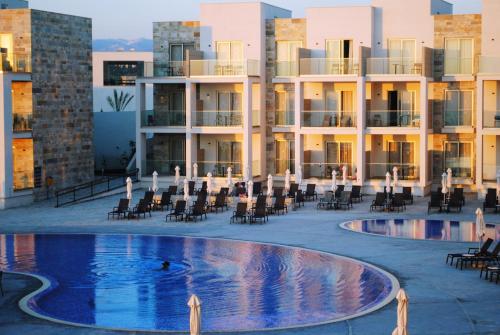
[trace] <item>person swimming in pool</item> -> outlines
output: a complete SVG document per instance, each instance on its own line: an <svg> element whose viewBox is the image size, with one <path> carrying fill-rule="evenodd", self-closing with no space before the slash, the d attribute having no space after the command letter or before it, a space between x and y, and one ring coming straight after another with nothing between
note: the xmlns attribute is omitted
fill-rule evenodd
<svg viewBox="0 0 500 335"><path fill-rule="evenodd" d="M166 261L165 260L162 264L162 270L165 271L169 270L170 264L170 262Z"/></svg>

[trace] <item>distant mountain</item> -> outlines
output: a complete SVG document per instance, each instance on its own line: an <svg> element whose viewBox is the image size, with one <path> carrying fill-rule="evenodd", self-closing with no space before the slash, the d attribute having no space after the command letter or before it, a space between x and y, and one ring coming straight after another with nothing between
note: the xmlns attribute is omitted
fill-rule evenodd
<svg viewBox="0 0 500 335"><path fill-rule="evenodd" d="M142 51L153 52L153 40L149 39L142 38L134 40L118 39L99 39L93 40L93 51Z"/></svg>

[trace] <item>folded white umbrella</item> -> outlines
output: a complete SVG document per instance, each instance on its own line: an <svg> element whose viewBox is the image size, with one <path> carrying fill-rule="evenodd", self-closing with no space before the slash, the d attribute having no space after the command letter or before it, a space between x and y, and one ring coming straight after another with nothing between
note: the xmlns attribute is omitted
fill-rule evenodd
<svg viewBox="0 0 500 335"><path fill-rule="evenodd" d="M442 193L444 194L448 193L447 182L447 175L448 174L444 173L442 175Z"/></svg>
<svg viewBox="0 0 500 335"><path fill-rule="evenodd" d="M498 170L496 177L496 183L497 197L500 197L500 170Z"/></svg>
<svg viewBox="0 0 500 335"><path fill-rule="evenodd" d="M299 165L297 168L297 170L295 174L295 182L299 185L299 189L302 182L302 167Z"/></svg>
<svg viewBox="0 0 500 335"><path fill-rule="evenodd" d="M249 180L247 184L248 203L248 207L251 208L252 208L253 202L253 181L251 180Z"/></svg>
<svg viewBox="0 0 500 335"><path fill-rule="evenodd" d="M447 170L447 187L449 191L451 190L452 186L452 170L453 169L449 168Z"/></svg>
<svg viewBox="0 0 500 335"><path fill-rule="evenodd" d="M189 199L189 183L186 177L184 180L184 199L187 203Z"/></svg>
<svg viewBox="0 0 500 335"><path fill-rule="evenodd" d="M290 189L291 175L291 174L289 169L287 169L285 173L285 190L287 193Z"/></svg>
<svg viewBox="0 0 500 335"><path fill-rule="evenodd" d="M397 295L396 299L398 300L397 315L397 326L392 333L392 335L408 335L408 329L407 331L408 323L408 304L409 300L404 290L400 289Z"/></svg>
<svg viewBox="0 0 500 335"><path fill-rule="evenodd" d="M249 166L248 165L246 166L245 167L244 181L247 182L251 179Z"/></svg>
<svg viewBox="0 0 500 335"><path fill-rule="evenodd" d="M152 175L152 191L156 193L158 190L159 189L158 184L158 174L155 170Z"/></svg>
<svg viewBox="0 0 500 335"><path fill-rule="evenodd" d="M334 192L336 192L337 188L337 172L338 171L334 170L332 172L332 186L331 190Z"/></svg>
<svg viewBox="0 0 500 335"><path fill-rule="evenodd" d="M178 186L180 182L180 168L181 167L177 166L175 168L175 185Z"/></svg>
<svg viewBox="0 0 500 335"><path fill-rule="evenodd" d="M198 165L199 164L195 163L193 165L193 179L196 180L197 180L198 176Z"/></svg>
<svg viewBox="0 0 500 335"><path fill-rule="evenodd" d="M345 164L342 168L343 176L342 174L343 184L345 188L347 185L348 173L348 169L346 165Z"/></svg>
<svg viewBox="0 0 500 335"><path fill-rule="evenodd" d="M387 171L386 176L385 185L386 193L389 194L391 190L391 174L388 172Z"/></svg>
<svg viewBox="0 0 500 335"><path fill-rule="evenodd" d="M233 168L229 167L227 169L227 187L231 188L232 186L232 169Z"/></svg>
<svg viewBox="0 0 500 335"><path fill-rule="evenodd" d="M478 207L475 213L476 215L476 234L478 238L479 242L479 248L481 248L483 238L485 235L486 228L483 214L482 210Z"/></svg>
<svg viewBox="0 0 500 335"><path fill-rule="evenodd" d="M133 187L132 180L129 176L126 180L126 186L127 196L126 196L130 203L132 199L132 193Z"/></svg>
<svg viewBox="0 0 500 335"><path fill-rule="evenodd" d="M268 175L267 188L267 196L272 196L273 194L273 178L271 174Z"/></svg>
<svg viewBox="0 0 500 335"><path fill-rule="evenodd" d="M393 169L393 181L394 185L393 186L395 190L397 186L398 187L399 178L398 173L398 169L399 168L395 167Z"/></svg>
<svg viewBox="0 0 500 335"><path fill-rule="evenodd" d="M207 175L207 194L210 195L211 195L213 191L212 178L212 174L210 171Z"/></svg>
<svg viewBox="0 0 500 335"><path fill-rule="evenodd" d="M190 308L190 335L199 335L201 332L201 303L199 299L196 295L192 295L189 301L188 300L188 305Z"/></svg>

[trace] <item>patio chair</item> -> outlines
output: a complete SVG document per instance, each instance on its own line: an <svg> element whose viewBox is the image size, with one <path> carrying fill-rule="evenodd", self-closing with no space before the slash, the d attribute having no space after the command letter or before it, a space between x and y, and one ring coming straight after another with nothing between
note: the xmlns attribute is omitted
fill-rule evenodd
<svg viewBox="0 0 500 335"><path fill-rule="evenodd" d="M240 224L242 222L246 223L248 215L247 214L247 202L240 202L238 203L237 204L236 211L234 211L232 216L230 220L230 224L234 223L237 221L235 220L240 220Z"/></svg>
<svg viewBox="0 0 500 335"><path fill-rule="evenodd" d="M195 181L189 181L188 184L188 192L189 196L193 196L195 191Z"/></svg>
<svg viewBox="0 0 500 335"><path fill-rule="evenodd" d="M202 191L208 192L207 191L207 181L202 181L202 185L201 188L196 191L196 195L197 194Z"/></svg>
<svg viewBox="0 0 500 335"><path fill-rule="evenodd" d="M482 255L486 255L490 246L491 246L494 241L490 238L488 238L483 244L480 248L475 247L473 248L469 248L467 254L478 255L476 254ZM451 261L450 265L453 265L453 262L455 258L461 257L465 254L463 253L449 253L447 256L446 261L446 265L450 259Z"/></svg>
<svg viewBox="0 0 500 335"><path fill-rule="evenodd" d="M440 193L438 192L431 192L430 202L428 202L428 214L430 214L431 209L436 208L440 209L439 210L439 212L442 212L443 209L442 204L442 198Z"/></svg>
<svg viewBox="0 0 500 335"><path fill-rule="evenodd" d="M197 198L195 202L196 203L200 203L204 205L204 206L208 205L207 201L208 195L206 191L201 191L197 194Z"/></svg>
<svg viewBox="0 0 500 335"><path fill-rule="evenodd" d="M493 194L488 192L486 195L485 201L483 203L483 210L485 213L487 209L494 209L496 214L497 210L497 206L498 202L496 198L496 192Z"/></svg>
<svg viewBox="0 0 500 335"><path fill-rule="evenodd" d="M460 197L455 194L452 194L447 204L447 212L450 213L451 211L451 209L455 209L457 212L461 212L462 208L462 201Z"/></svg>
<svg viewBox="0 0 500 335"><path fill-rule="evenodd" d="M465 206L465 201L464 190L465 189L456 187L455 189L454 187L453 195L455 195L460 201L462 206Z"/></svg>
<svg viewBox="0 0 500 335"><path fill-rule="evenodd" d="M349 191L343 191L341 194L340 198L338 199L336 204L337 208L344 208L347 210L353 207L352 203L352 199L351 197L352 193Z"/></svg>
<svg viewBox="0 0 500 335"><path fill-rule="evenodd" d="M143 199L144 199L150 208L152 208L154 204L154 198L155 192L151 191L146 191Z"/></svg>
<svg viewBox="0 0 500 335"><path fill-rule="evenodd" d="M4 296L3 285L3 271L0 271L0 291L2 295L3 296Z"/></svg>
<svg viewBox="0 0 500 335"><path fill-rule="evenodd" d="M391 185L390 190L388 197L390 199L392 199L393 195L393 188ZM385 187L384 188L384 195L386 198L387 200L387 191Z"/></svg>
<svg viewBox="0 0 500 335"><path fill-rule="evenodd" d="M177 193L177 186L175 185L170 185L167 191L168 192L172 195L176 195Z"/></svg>
<svg viewBox="0 0 500 335"><path fill-rule="evenodd" d="M229 193L229 188L227 187L224 187L220 188L219 194L220 193L226 194L224 195L227 197Z"/></svg>
<svg viewBox="0 0 500 335"><path fill-rule="evenodd" d="M395 211L397 210L398 212L407 210L406 209L406 205L405 204L404 197L403 193L396 193L393 198L391 202L389 207L391 211Z"/></svg>
<svg viewBox="0 0 500 335"><path fill-rule="evenodd" d="M500 263L498 260L496 261L485 262L481 268L480 273L480 278L482 278L483 271L485 274L485 280L488 279L488 276L491 272L500 270Z"/></svg>
<svg viewBox="0 0 500 335"><path fill-rule="evenodd" d="M276 198L281 197L283 194L283 190L285 189L280 187L276 187L274 188L273 189L273 197Z"/></svg>
<svg viewBox="0 0 500 335"><path fill-rule="evenodd" d="M345 188L344 185L337 185L337 188L334 194L335 194L335 199L339 199L341 196L341 195Z"/></svg>
<svg viewBox="0 0 500 335"><path fill-rule="evenodd" d="M305 199L304 192L300 190L299 189L296 193L295 199L295 203L299 208L302 204L303 207L305 204Z"/></svg>
<svg viewBox="0 0 500 335"><path fill-rule="evenodd" d="M403 187L403 198L405 202L405 205L409 204L413 204L414 198L413 199L412 188L410 187Z"/></svg>
<svg viewBox="0 0 500 335"><path fill-rule="evenodd" d="M155 210L159 210L163 211L166 206L167 210L168 210L171 205L172 207L171 194L172 193L167 192L163 192L160 200L155 202L154 207Z"/></svg>
<svg viewBox="0 0 500 335"><path fill-rule="evenodd" d="M186 214L185 220L187 221L192 220L196 223L198 216L202 220L203 220L203 216L204 214L207 219L207 215L204 202L196 202L191 208L190 212Z"/></svg>
<svg viewBox="0 0 500 335"><path fill-rule="evenodd" d="M352 187L351 194L351 198L353 202L362 202L362 198L363 198L361 191L361 186L357 185L353 185Z"/></svg>
<svg viewBox="0 0 500 335"><path fill-rule="evenodd" d="M487 190L487 194L490 194L496 198L497 196L497 190L494 188L488 188Z"/></svg>
<svg viewBox="0 0 500 335"><path fill-rule="evenodd" d="M141 215L143 215L145 219L148 212L151 218L151 208L150 203L148 203L146 199L140 199L138 204L130 211L128 212L127 217L129 219L134 218L139 219Z"/></svg>
<svg viewBox="0 0 500 335"><path fill-rule="evenodd" d="M215 210L216 213L218 213L218 209L221 209L222 213L224 210L224 206L227 210L228 208L226 201L226 197L224 193L219 193L216 197L215 201L209 206L209 210L211 211Z"/></svg>
<svg viewBox="0 0 500 335"><path fill-rule="evenodd" d="M299 189L299 185L295 183L291 183L290 186L290 188L287 195L290 198L295 198L295 196L297 192Z"/></svg>
<svg viewBox="0 0 500 335"><path fill-rule="evenodd" d="M495 247L491 253L487 251L485 254L465 254L457 258L457 261L455 265L457 269L460 263L460 270L462 270L464 265L471 264L472 267L475 262L476 266L480 263L491 262L500 260L499 256L500 250L500 242L498 242Z"/></svg>
<svg viewBox="0 0 500 335"><path fill-rule="evenodd" d="M370 212L374 210L379 210L381 209L382 211L386 209L386 196L385 194L381 192L377 192L376 195L375 199L373 200L371 205L370 208Z"/></svg>
<svg viewBox="0 0 500 335"><path fill-rule="evenodd" d="M282 195L281 196L277 196L274 204L272 208L271 209L271 213L280 215L280 211L283 215L286 213L287 213L288 209L285 203L285 201L286 197Z"/></svg>
<svg viewBox="0 0 500 335"><path fill-rule="evenodd" d="M129 199L123 198L124 199L120 199L119 202L118 206L113 208L111 212L108 212L108 221L110 216L110 214L114 220L115 215L116 216L117 216L119 220L122 215L124 219L125 218L129 209Z"/></svg>
<svg viewBox="0 0 500 335"><path fill-rule="evenodd" d="M314 184L307 184L306 189L305 195L305 199L308 201L312 199L313 200L317 200L317 193L315 190L316 185Z"/></svg>
<svg viewBox="0 0 500 335"><path fill-rule="evenodd" d="M252 194L255 196L257 196L262 194L262 183L260 182L255 182L253 183Z"/></svg>
<svg viewBox="0 0 500 335"><path fill-rule="evenodd" d="M171 220L173 216L177 222L180 216L181 222L184 218L186 207L186 201L184 200L178 200L175 205L174 209L168 214L166 216L166 220L167 222L170 217L170 221Z"/></svg>
<svg viewBox="0 0 500 335"><path fill-rule="evenodd" d="M262 222L260 223L264 223L269 220L268 219L268 215L266 207L266 203L259 203L261 204L256 204L255 209L251 212L249 220L250 220L250 223L255 223L258 221Z"/></svg>
<svg viewBox="0 0 500 335"><path fill-rule="evenodd" d="M320 198L318 203L317 205L317 209L332 209L334 205L334 201L333 196L334 195L332 191L326 191L324 197L323 197Z"/></svg>

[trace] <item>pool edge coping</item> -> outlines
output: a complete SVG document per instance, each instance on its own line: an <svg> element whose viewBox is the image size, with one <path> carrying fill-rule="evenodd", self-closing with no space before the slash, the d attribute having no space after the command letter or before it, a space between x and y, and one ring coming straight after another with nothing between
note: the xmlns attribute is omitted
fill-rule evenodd
<svg viewBox="0 0 500 335"><path fill-rule="evenodd" d="M336 257L341 259L353 261L368 267L380 273L390 280L392 289L385 299L369 309L348 316L333 320L295 326L258 329L244 329L203 331L203 333L212 334L246 333L257 332L268 332L288 330L296 330L321 326L333 324L353 319L370 314L385 307L395 299L398 292L401 287L399 282L395 275L384 269L368 262L354 258L320 250L301 247L277 243L263 242L230 238L214 237L206 237L183 235L175 235L133 234L122 233L114 234L71 233L70 233L36 233L33 235L73 235L118 236L142 236L165 237L178 237L194 239L205 239L252 243L283 247L319 253ZM32 273L9 271L3 271L6 273L29 276L38 280L42 283L41 287L21 298L18 304L19 308L25 313L33 317L54 323L68 326L100 330L120 332L141 332L153 334L189 334L189 331L164 330L148 329L119 328L100 326L90 324L78 323L54 318L40 313L29 307L29 303L31 299L51 288L52 282L44 276ZM5 235L29 235L29 233L23 233L21 234L2 234Z"/></svg>

